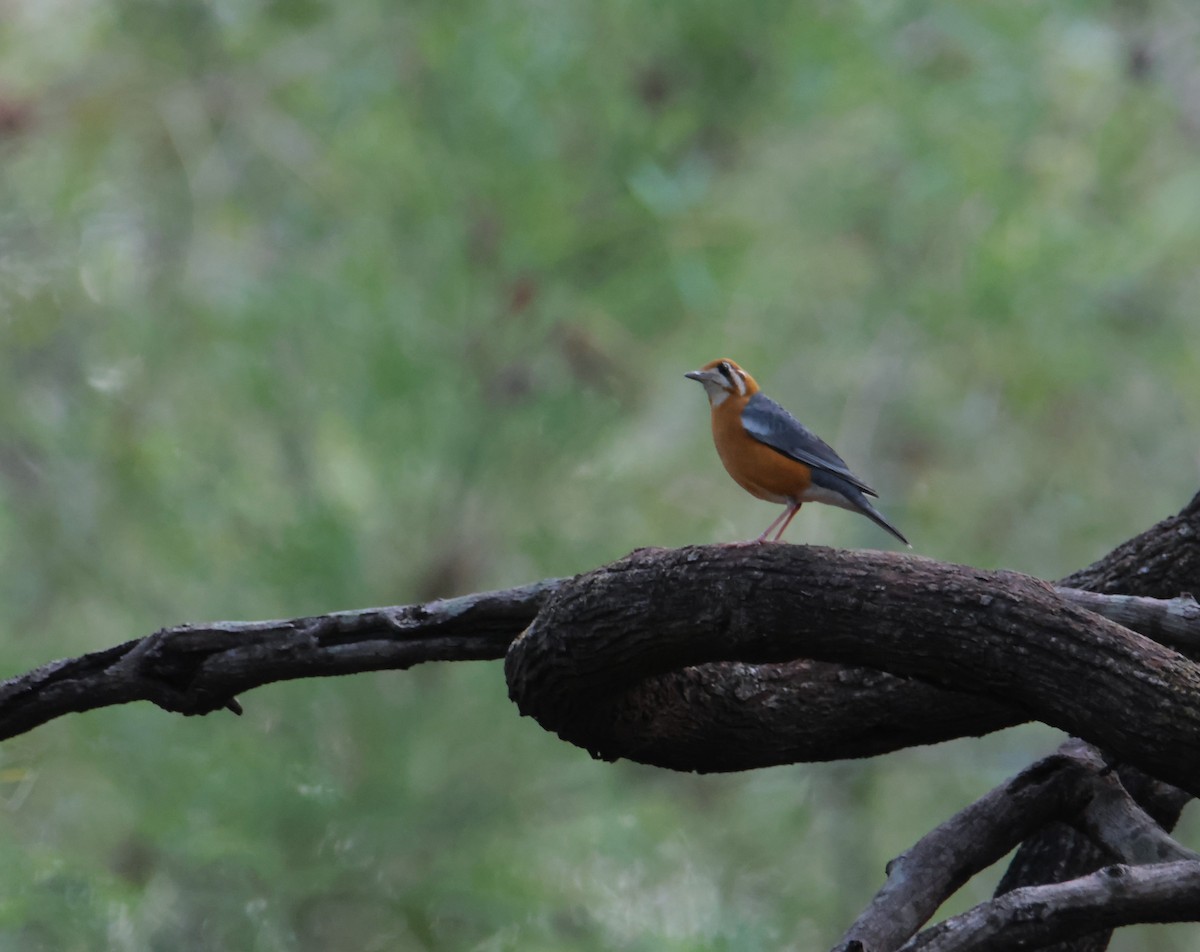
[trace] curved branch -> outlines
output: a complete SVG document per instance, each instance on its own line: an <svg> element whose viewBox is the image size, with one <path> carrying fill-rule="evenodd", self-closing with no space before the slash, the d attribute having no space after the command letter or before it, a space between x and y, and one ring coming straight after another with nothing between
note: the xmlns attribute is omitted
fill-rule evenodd
<svg viewBox="0 0 1200 952"><path fill-rule="evenodd" d="M1008 950L1037 948L1125 925L1138 923L1194 921L1200 906L1200 861L1186 860L1147 866L1113 865L1069 882L1019 888L943 922L905 944L900 952L1004 952Z"/></svg>
<svg viewBox="0 0 1200 952"><path fill-rule="evenodd" d="M527 586L416 605L350 611L299 619L255 622L221 622L164 629L147 637L72 659L56 661L0 684L0 739L11 737L62 715L143 699L168 710L188 715L209 713L237 703L232 700L241 692L276 681L303 677L343 675L382 669L403 669L427 661L499 659L562 580L548 579Z"/></svg>
<svg viewBox="0 0 1200 952"><path fill-rule="evenodd" d="M887 881L835 948L834 952L893 952L909 940L968 879L985 869L1034 832L1053 821L1069 823L1084 833L1113 862L1145 864L1187 860L1200 862L1200 855L1180 845L1139 807L1095 748L1074 738L1064 743L1058 752L1039 761L997 787L921 838L913 847L887 865Z"/></svg>
<svg viewBox="0 0 1200 952"><path fill-rule="evenodd" d="M1165 519L1133 538L1125 542L1093 564L1060 580L1059 585L1105 594L1118 594L1170 598L1182 592L1200 591L1200 492L1180 512Z"/></svg>
<svg viewBox="0 0 1200 952"><path fill-rule="evenodd" d="M0 740L62 715L135 700L149 700L168 710L194 715L236 705L237 693L277 680L406 667L429 660L497 659L565 580L551 579L518 588L419 605L373 609L282 621L181 626L77 658L57 661L0 684ZM719 663L687 667L629 686L620 697L596 703L595 718L607 722L607 741L592 748L599 756L632 758L678 769L734 770L763 764L865 756L911 745L988 732L1029 718L1007 700L974 696L871 668L807 659L775 664ZM1127 572L1128 591L1148 595L1174 593L1200 585L1200 493L1187 508L1066 581L1074 585L1114 585ZM713 756L713 739L729 738L720 757ZM1153 571L1140 571L1136 558L1148 557ZM941 593L928 592L935 604Z"/></svg>
<svg viewBox="0 0 1200 952"><path fill-rule="evenodd" d="M703 772L737 771L766 766L872 756L907 747L985 734L1025 720L1006 705L862 667L802 659L774 664L721 662L690 666L643 680L607 696L596 696L577 713L591 725L578 735L562 734L603 760L627 759L675 770Z"/></svg>
<svg viewBox="0 0 1200 952"><path fill-rule="evenodd" d="M1123 759L1193 792L1200 790L1200 667L1172 650L1062 600L1046 583L1011 572L991 572L890 553L837 551L813 546L770 545L751 548L695 547L678 550L645 550L563 585L509 651L505 664L511 695L521 709L568 740L606 755L625 755L610 731L611 711L638 682L684 666L729 660L777 662L800 657L870 667L926 681L946 690L972 694L1092 741ZM691 768L712 769L704 760Z"/></svg>
<svg viewBox="0 0 1200 952"><path fill-rule="evenodd" d="M429 660L505 659L511 694L523 711L599 756L629 758L686 770L732 770L777 763L859 756L991 730L1036 717L1092 740L1129 762L1195 792L1200 786L1199 667L1099 614L1193 652L1198 644L1196 601L1184 596L1165 604L1138 598L1054 590L1033 578L893 555L785 546L644 551L585 576L413 606L382 608L282 621L182 626L81 657L55 662L0 684L0 739L64 714L141 699L187 715L237 707L236 694L278 680L411 666ZM1095 930L1156 917L1193 918L1190 893L1186 913L1175 912L1176 893L1152 874L1119 872L1009 893L953 922L956 930L932 929L913 942L954 943L964 929L979 928L978 948L1009 947L989 931L999 917L1028 915L1023 902L1048 902L1063 911L1034 933L1038 942L1083 935L1104 945ZM1178 845L1110 779L1113 790L1091 796L1085 809L1067 818L1088 835L1063 838L1061 823L1026 841L1001 888L1094 863L1095 843L1124 859L1186 859L1172 865L1190 876L1196 855ZM1065 586L1164 598L1200 586L1200 493L1186 508L1065 581ZM1023 808L1005 831L960 842L957 855L890 927L916 928L919 910L1006 843L1026 835L1046 811L1071 813L1083 788L1061 764L1043 777L1051 758L1021 776ZM1187 796L1123 763L1120 776L1154 818L1170 826ZM938 838L937 830L892 867L908 871ZM1118 918L1090 915L1084 926L1072 925L1074 912L1100 901ZM858 926L896 898L892 879ZM980 802L946 825L970 814L987 827ZM1106 723L1112 708L1126 713L1117 723ZM1133 885L1113 893L1116 879Z"/></svg>
<svg viewBox="0 0 1200 952"><path fill-rule="evenodd" d="M1083 810L1093 792L1093 783L1103 764L1081 745L1068 743L1060 752L1031 765L922 837L913 847L887 865L887 882L845 934L833 952L892 952L914 935L949 897L978 872L990 866L1045 823Z"/></svg>
<svg viewBox="0 0 1200 952"><path fill-rule="evenodd" d="M1126 593L1130 595L1169 598L1183 592L1200 590L1200 497L1198 492L1178 514L1168 517L1122 545L1097 562L1061 580L1060 585L1104 593ZM1020 887L1067 880L1093 872L1104 862L1103 853L1090 838L1063 824L1051 824L1022 844L997 888L997 896ZM1163 829L1171 830L1189 796L1127 765L1118 768L1124 786ZM1108 946L1109 934L1102 930L1059 945L1060 952L1102 952Z"/></svg>
<svg viewBox="0 0 1200 952"><path fill-rule="evenodd" d="M1067 820L1109 856L1120 862L1138 865L1160 863L1182 860L1200 861L1200 854L1181 845L1141 807L1125 788L1115 772L1110 771L1096 778L1094 794L1080 814Z"/></svg>

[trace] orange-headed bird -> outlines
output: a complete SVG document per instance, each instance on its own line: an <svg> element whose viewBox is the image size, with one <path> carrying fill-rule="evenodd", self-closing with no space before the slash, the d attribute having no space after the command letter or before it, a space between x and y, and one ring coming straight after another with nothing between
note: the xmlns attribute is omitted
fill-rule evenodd
<svg viewBox="0 0 1200 952"><path fill-rule="evenodd" d="M861 513L908 546L908 540L865 497L878 494L854 474L836 452L777 403L761 392L755 380L730 359L719 359L685 375L702 383L710 401L714 443L724 466L737 483L757 498L786 505L784 510L755 541L763 543L778 525L773 541L778 541L804 502L819 502Z"/></svg>

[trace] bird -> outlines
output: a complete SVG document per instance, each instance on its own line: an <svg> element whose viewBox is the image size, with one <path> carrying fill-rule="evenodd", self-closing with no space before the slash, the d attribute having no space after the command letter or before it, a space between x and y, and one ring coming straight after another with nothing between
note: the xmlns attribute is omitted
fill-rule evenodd
<svg viewBox="0 0 1200 952"><path fill-rule="evenodd" d="M710 401L713 438L719 457L733 480L756 498L785 505L785 509L754 542L763 543L777 527L773 541L778 541L804 502L820 502L863 514L911 549L908 539L874 507L866 497L879 495L851 471L835 451L776 402L762 393L755 379L733 361L723 357L684 375L702 384Z"/></svg>

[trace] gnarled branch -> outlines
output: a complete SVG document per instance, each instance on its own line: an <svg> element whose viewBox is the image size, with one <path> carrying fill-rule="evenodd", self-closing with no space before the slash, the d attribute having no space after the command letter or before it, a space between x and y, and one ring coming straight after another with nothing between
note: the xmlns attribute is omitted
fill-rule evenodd
<svg viewBox="0 0 1200 952"><path fill-rule="evenodd" d="M834 952L892 952L906 945L943 902L975 874L983 870L1044 825L1055 821L1070 824L1085 834L1110 861L1139 864L1200 860L1200 855L1176 842L1134 802L1102 755L1090 745L1074 739L1063 744L1059 751L1027 768L934 829L888 865L886 883L835 948Z"/></svg>
<svg viewBox="0 0 1200 952"><path fill-rule="evenodd" d="M1167 779L1194 793L1200 788L1200 667L1159 640L1190 654L1199 641L1194 600L1178 595L1200 585L1200 494L1186 508L1063 582L1069 592L1015 573L989 572L901 555L792 546L645 550L590 574L422 605L372 609L282 621L182 626L74 659L55 662L0 684L0 739L66 713L142 699L188 715L236 706L236 694L276 680L405 667L431 660L505 659L511 694L524 712L601 757L625 757L683 770L731 770L776 763L852 757L988 731L1036 717L1093 741L1117 760L1122 787L1111 771L1065 766L1062 756L1034 766L995 797L1017 794L1019 817L1002 837L966 842L939 876L920 881L921 896L878 948L892 949L933 911L921 911L1006 843L1027 835L1045 815L1059 815L1084 833L1053 822L1026 841L1001 889L1073 875L1078 890L1044 893L1064 910L1037 936L1074 936L1070 912L1102 897L1132 917L1156 915L1154 875L1130 872L1136 900L1116 902L1109 878L1081 877L1107 853L1129 861L1195 858L1154 823L1171 826L1187 794L1154 778ZM1026 901L1029 893L1019 889L978 913L987 924ZM924 840L893 869L917 868ZM930 930L912 941L952 941L945 931ZM876 901L886 907L896 892L891 881ZM973 816L987 826L986 810L976 804ZM980 942L998 942L984 928Z"/></svg>
<svg viewBox="0 0 1200 952"><path fill-rule="evenodd" d="M0 739L15 736L61 715L143 700L185 715L206 714L228 706L239 693L276 681L306 677L343 675L383 669L404 669L427 661L498 660L562 580L548 579L530 585L416 605L349 611L289 620L182 625L77 658L56 661L0 683Z"/></svg>
<svg viewBox="0 0 1200 952"><path fill-rule="evenodd" d="M1102 765L1076 745L1067 745L1063 750L1032 765L925 835L911 848L888 864L886 883L836 946L834 952L892 952L914 935L942 904L975 874L993 864L1043 824L1081 811L1093 793L1093 782Z"/></svg>
<svg viewBox="0 0 1200 952"><path fill-rule="evenodd" d="M901 952L1005 952L1009 950L1042 948L1050 944L1133 923L1194 921L1200 913L1200 861L1184 860L1147 866L1113 865L1065 883L1022 887L947 920L901 947Z"/></svg>
<svg viewBox="0 0 1200 952"><path fill-rule="evenodd" d="M562 585L507 654L506 668L511 694L521 710L561 736L603 756L627 756L613 727L626 707L640 708L639 685L668 671L716 661L780 662L800 657L883 670L1010 709L1013 721L1035 718L1086 739L1117 756L1196 794L1200 785L1200 666L1169 648L1066 602L1043 582L1011 572L991 572L893 553L836 551L813 546L768 545L751 548L709 547L643 551ZM724 738L714 737L691 770L725 769Z"/></svg>

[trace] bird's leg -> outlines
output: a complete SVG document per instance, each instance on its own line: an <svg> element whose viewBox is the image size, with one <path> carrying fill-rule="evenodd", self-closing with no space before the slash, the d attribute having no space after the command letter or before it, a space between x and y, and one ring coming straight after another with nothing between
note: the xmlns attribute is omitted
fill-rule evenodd
<svg viewBox="0 0 1200 952"><path fill-rule="evenodd" d="M794 512L792 503L788 503L784 510L781 512L754 542L759 543L765 542L773 531L782 521L784 529ZM780 528L780 533L775 536L776 541L782 532Z"/></svg>
<svg viewBox="0 0 1200 952"><path fill-rule="evenodd" d="M753 540L754 543L761 543L766 541L772 532L788 514L790 510L790 503L785 508L756 539Z"/></svg>
<svg viewBox="0 0 1200 952"><path fill-rule="evenodd" d="M781 537L788 526L801 507L801 503L794 502L789 504L785 512L786 517L774 537L773 541L780 541Z"/></svg>

